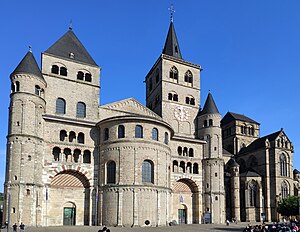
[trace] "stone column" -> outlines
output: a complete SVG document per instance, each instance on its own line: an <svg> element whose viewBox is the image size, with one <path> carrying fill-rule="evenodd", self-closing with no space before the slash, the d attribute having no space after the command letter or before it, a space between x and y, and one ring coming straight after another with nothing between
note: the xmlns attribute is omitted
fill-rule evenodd
<svg viewBox="0 0 300 232"><path fill-rule="evenodd" d="M118 212L117 219L117 225L119 226L123 226L122 220L123 204L123 193L122 189L119 189L118 192L118 209L117 214Z"/></svg>
<svg viewBox="0 0 300 232"><path fill-rule="evenodd" d="M133 226L138 226L138 206L139 208L138 203L138 189L134 189L132 190L133 192Z"/></svg>
<svg viewBox="0 0 300 232"><path fill-rule="evenodd" d="M160 203L161 205L160 201L161 201L160 197L160 193L157 189L156 193L157 191L157 220L156 218L157 222L156 225L159 226L160 224L160 218L161 210Z"/></svg>

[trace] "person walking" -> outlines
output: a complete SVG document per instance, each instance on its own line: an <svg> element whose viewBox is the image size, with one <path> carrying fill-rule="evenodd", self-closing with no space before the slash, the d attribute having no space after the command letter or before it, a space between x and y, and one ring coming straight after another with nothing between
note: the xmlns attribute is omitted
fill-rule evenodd
<svg viewBox="0 0 300 232"><path fill-rule="evenodd" d="M25 230L25 226L21 221L21 223L19 227L20 227L20 232L24 232Z"/></svg>
<svg viewBox="0 0 300 232"><path fill-rule="evenodd" d="M17 225L16 222L13 226L13 232L17 232Z"/></svg>

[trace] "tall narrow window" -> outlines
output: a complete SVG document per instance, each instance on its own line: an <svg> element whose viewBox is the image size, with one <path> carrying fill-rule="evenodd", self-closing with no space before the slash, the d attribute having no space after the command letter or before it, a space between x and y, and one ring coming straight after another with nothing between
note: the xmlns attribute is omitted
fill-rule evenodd
<svg viewBox="0 0 300 232"><path fill-rule="evenodd" d="M67 76L67 68L63 67L60 67L60 75L63 76Z"/></svg>
<svg viewBox="0 0 300 232"><path fill-rule="evenodd" d="M105 128L104 131L104 141L108 140L109 138L109 128Z"/></svg>
<svg viewBox="0 0 300 232"><path fill-rule="evenodd" d="M80 132L79 134L78 132L77 142L81 144L84 144L85 143L84 134L85 133Z"/></svg>
<svg viewBox="0 0 300 232"><path fill-rule="evenodd" d="M51 73L55 74L59 74L59 67L56 65L52 65L51 72Z"/></svg>
<svg viewBox="0 0 300 232"><path fill-rule="evenodd" d="M209 119L209 126L213 126L213 120L211 119Z"/></svg>
<svg viewBox="0 0 300 232"><path fill-rule="evenodd" d="M57 147L54 147L52 152L54 161L60 161L60 157L61 149Z"/></svg>
<svg viewBox="0 0 300 232"><path fill-rule="evenodd" d="M157 128L153 128L152 131L152 140L154 140L158 141L158 129Z"/></svg>
<svg viewBox="0 0 300 232"><path fill-rule="evenodd" d="M289 191L288 184L284 181L283 183L282 181L281 188L281 192L282 198L284 198L288 197L289 193Z"/></svg>
<svg viewBox="0 0 300 232"><path fill-rule="evenodd" d="M148 160L144 160L142 164L142 182L154 183L154 173L153 168L154 170L153 166L154 166L152 162L153 161Z"/></svg>
<svg viewBox="0 0 300 232"><path fill-rule="evenodd" d="M91 163L91 152L89 150L85 150L83 156L83 163Z"/></svg>
<svg viewBox="0 0 300 232"><path fill-rule="evenodd" d="M107 164L107 184L115 184L116 182L116 163L113 161L109 161Z"/></svg>
<svg viewBox="0 0 300 232"><path fill-rule="evenodd" d="M36 85L35 86L35 95L41 96L41 90L40 86Z"/></svg>
<svg viewBox="0 0 300 232"><path fill-rule="evenodd" d="M56 103L56 113L61 114L65 114L66 112L66 103L64 99L62 98L57 98Z"/></svg>
<svg viewBox="0 0 300 232"><path fill-rule="evenodd" d="M73 159L75 163L78 163L79 161L79 159L81 152L79 149L75 149L73 155Z"/></svg>
<svg viewBox="0 0 300 232"><path fill-rule="evenodd" d="M185 83L189 86L192 86L193 82L193 76L191 72L191 71L188 70L185 74L184 79Z"/></svg>
<svg viewBox="0 0 300 232"><path fill-rule="evenodd" d="M81 102L78 102L77 105L76 113L76 117L78 117L82 118L86 117L86 107L85 103Z"/></svg>
<svg viewBox="0 0 300 232"><path fill-rule="evenodd" d="M16 92L19 92L20 90L20 82L18 81L16 81Z"/></svg>
<svg viewBox="0 0 300 232"><path fill-rule="evenodd" d="M249 185L249 200L250 206L255 207L257 206L257 186L256 182L252 181Z"/></svg>
<svg viewBox="0 0 300 232"><path fill-rule="evenodd" d="M287 163L286 156L283 154L281 154L280 159L280 175L283 176L287 176Z"/></svg>
<svg viewBox="0 0 300 232"><path fill-rule="evenodd" d="M193 166L193 174L199 174L199 170L198 163L194 163Z"/></svg>
<svg viewBox="0 0 300 232"><path fill-rule="evenodd" d="M124 125L119 125L118 128L118 138L125 138L125 129Z"/></svg>
<svg viewBox="0 0 300 232"><path fill-rule="evenodd" d="M169 143L169 136L167 132L165 132L164 143L167 144Z"/></svg>
<svg viewBox="0 0 300 232"><path fill-rule="evenodd" d="M207 127L208 125L208 121L206 120L204 120L204 127Z"/></svg>
<svg viewBox="0 0 300 232"><path fill-rule="evenodd" d="M136 125L135 130L135 138L143 138L143 127L140 125Z"/></svg>
<svg viewBox="0 0 300 232"><path fill-rule="evenodd" d="M194 157L194 152L193 148L190 148L189 151L189 157Z"/></svg>
<svg viewBox="0 0 300 232"><path fill-rule="evenodd" d="M84 78L84 73L81 71L80 70L77 74L77 79L79 80L83 80Z"/></svg>

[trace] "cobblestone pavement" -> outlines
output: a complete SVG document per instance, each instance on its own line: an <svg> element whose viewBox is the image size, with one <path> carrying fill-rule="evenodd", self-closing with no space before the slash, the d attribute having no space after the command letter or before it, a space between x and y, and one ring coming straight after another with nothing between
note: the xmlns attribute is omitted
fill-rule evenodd
<svg viewBox="0 0 300 232"><path fill-rule="evenodd" d="M180 225L164 227L142 227L144 228L138 227L134 228L114 227L108 227L111 232L138 232L136 231L143 232L172 232L176 231L185 232L204 232L208 231L217 232L240 232L244 228L246 224L231 224L228 226L224 225L206 224L197 225L193 224L191 225ZM59 232L63 231L72 232L99 232L97 231L103 227L97 226L61 226L57 227L41 227L37 228L35 227L31 227L25 228L25 232ZM1 232L7 232L7 229L2 229ZM9 231L12 232L12 229Z"/></svg>

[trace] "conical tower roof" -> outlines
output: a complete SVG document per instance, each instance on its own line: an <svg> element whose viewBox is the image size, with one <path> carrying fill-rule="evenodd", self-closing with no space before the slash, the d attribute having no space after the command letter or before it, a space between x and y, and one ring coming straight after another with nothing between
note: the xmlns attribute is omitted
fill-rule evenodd
<svg viewBox="0 0 300 232"><path fill-rule="evenodd" d="M49 48L44 52L50 54L57 56L58 57L70 59L84 63L96 66L98 66L82 44L71 29L70 29L56 42Z"/></svg>
<svg viewBox="0 0 300 232"><path fill-rule="evenodd" d="M32 74L40 78L44 81L45 81L40 70L36 61L31 51L28 51L24 58L21 61L11 75L18 74L16 73L21 73Z"/></svg>
<svg viewBox="0 0 300 232"><path fill-rule="evenodd" d="M174 27L174 25L172 21L171 21L169 29L166 40L163 51L162 53L167 55L182 59L182 56L180 50L179 45L176 34Z"/></svg>
<svg viewBox="0 0 300 232"><path fill-rule="evenodd" d="M209 93L203 108L201 111L199 111L198 115L211 114L219 114L219 112L216 105L211 93Z"/></svg>

